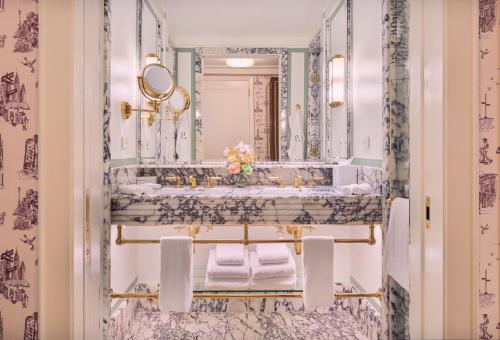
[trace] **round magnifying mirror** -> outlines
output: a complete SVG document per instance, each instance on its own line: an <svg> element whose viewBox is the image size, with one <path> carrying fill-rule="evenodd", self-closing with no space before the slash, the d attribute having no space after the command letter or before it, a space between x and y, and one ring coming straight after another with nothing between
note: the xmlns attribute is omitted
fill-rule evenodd
<svg viewBox="0 0 500 340"><path fill-rule="evenodd" d="M153 101L164 101L170 98L176 87L175 80L169 69L160 64L154 63L145 66L142 73L138 78L139 87L144 96Z"/></svg>
<svg viewBox="0 0 500 340"><path fill-rule="evenodd" d="M187 91L183 87L177 86L168 101L168 108L170 112L174 114L174 119L178 119L182 113L189 109L190 105L190 97Z"/></svg>

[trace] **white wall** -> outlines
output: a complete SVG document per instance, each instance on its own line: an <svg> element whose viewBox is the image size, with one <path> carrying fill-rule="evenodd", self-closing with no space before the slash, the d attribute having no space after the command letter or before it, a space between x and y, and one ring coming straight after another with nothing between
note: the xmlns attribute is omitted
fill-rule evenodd
<svg viewBox="0 0 500 340"><path fill-rule="evenodd" d="M381 159L383 139L382 130L382 21L382 0L355 0L353 4L353 44L352 48L353 56L352 74L353 80L352 94L353 102L353 156L357 158L374 159Z"/></svg>
<svg viewBox="0 0 500 340"><path fill-rule="evenodd" d="M363 244L359 245L353 244L351 250L351 277L366 291L378 291L382 286L382 235L380 225L375 225L375 238L377 242L374 246L367 246ZM350 238L366 238L367 233L366 226L352 226Z"/></svg>
<svg viewBox="0 0 500 340"><path fill-rule="evenodd" d="M136 113L132 114L131 118L127 120L122 119L120 111L120 102L124 100L128 101L133 107L137 107L137 82L136 78L137 74L136 41L136 0L123 0L111 2L111 30L112 34L111 51L111 76L110 81L111 119L110 124L111 146L111 157L113 160L118 159L136 159ZM122 138L126 139L122 142Z"/></svg>
<svg viewBox="0 0 500 340"><path fill-rule="evenodd" d="M157 38L157 21L160 16L152 11L152 8L146 3L144 3L142 15L142 37L141 42L142 56L141 65L145 65L145 56L149 53L157 53L158 46L159 42ZM156 160L156 144L158 121L156 121L151 127L147 123L147 114L142 116L141 123L141 158L150 160L151 159ZM149 108L146 104L147 99L141 95L143 108Z"/></svg>
<svg viewBox="0 0 500 340"><path fill-rule="evenodd" d="M160 259L160 247L157 245L140 245L137 251L137 263L139 282L145 282L157 284L159 281ZM351 270L351 254L353 249L371 247L367 245L358 245L336 244L334 254L334 267L335 281L350 284ZM367 234L367 228L348 226L319 226L312 232L305 230L303 235L331 235L337 238L351 238L351 228L358 228L365 238ZM215 245L196 245L194 269L195 281L199 281L204 279L209 249L215 248ZM242 238L242 230L241 226L221 226L207 232L206 228L202 228L199 238ZM130 227L126 230L131 230L136 229L138 237L155 239L168 235L174 235L178 233L174 226L168 227L158 227L138 228ZM277 233L273 227L254 227L250 227L250 238L285 238L292 237L287 233ZM298 279L301 280L302 256L295 256L296 259ZM186 235L188 229L184 229L179 233Z"/></svg>
<svg viewBox="0 0 500 340"><path fill-rule="evenodd" d="M185 112L177 123L177 135L176 152L178 156L177 162L182 163L191 163L191 134L192 128L191 119L192 111L195 110L193 103L194 103L194 99L189 110ZM191 96L192 87L195 84L192 84L192 56L193 52L188 51L186 52L178 52L177 57L177 82L179 86L182 86Z"/></svg>
<svg viewBox="0 0 500 340"><path fill-rule="evenodd" d="M116 292L125 292L137 277L137 246L135 245L118 246L115 242L117 235L117 230L116 226L111 226L111 235L110 256L112 265L111 268L111 288ZM126 233L128 237L133 238L137 237L135 231L130 231Z"/></svg>

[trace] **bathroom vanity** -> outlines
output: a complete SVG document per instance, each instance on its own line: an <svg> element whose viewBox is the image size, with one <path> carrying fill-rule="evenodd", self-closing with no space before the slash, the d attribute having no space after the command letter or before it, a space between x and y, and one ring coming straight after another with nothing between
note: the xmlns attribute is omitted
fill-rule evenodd
<svg viewBox="0 0 500 340"><path fill-rule="evenodd" d="M114 191L111 197L111 220L113 224L138 225L198 224L221 225L238 225L247 224L270 225L324 225L347 224L377 224L381 222L381 170L376 168L352 166L352 171L360 183L369 183L373 191L364 195L346 195L333 184L338 176L338 165L317 165L313 167L306 164L293 164L286 168L269 165L259 165L250 180L253 185L243 188L237 188L232 185L233 176L221 173L226 171L223 167L192 166L176 167L149 166L114 168L112 180ZM119 184L132 184L141 183L146 180L163 184L162 188L149 195L132 195L120 193ZM221 185L205 186L209 177L219 177ZM303 186L292 187L293 179L299 176L305 178ZM269 178L280 178L285 184L272 185ZM200 184L193 188L189 183L190 178ZM175 179L172 183L168 183L165 178Z"/></svg>

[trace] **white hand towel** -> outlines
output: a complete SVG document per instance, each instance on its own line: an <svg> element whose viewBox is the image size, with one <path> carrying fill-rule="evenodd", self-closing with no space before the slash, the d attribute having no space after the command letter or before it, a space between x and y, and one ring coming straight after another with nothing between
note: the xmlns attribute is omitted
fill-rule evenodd
<svg viewBox="0 0 500 340"><path fill-rule="evenodd" d="M149 186L140 185L134 184L121 184L119 185L118 186L118 191L124 194L135 195L150 195L154 193L155 189Z"/></svg>
<svg viewBox="0 0 500 340"><path fill-rule="evenodd" d="M177 236L175 237L162 237L160 242L161 250L161 269L160 274L159 305L161 310L165 312L169 311L180 312L188 312L191 306L192 299L193 273L193 252L192 237Z"/></svg>
<svg viewBox="0 0 500 340"><path fill-rule="evenodd" d="M409 206L409 200L402 198L395 198L390 209L390 214L385 244L384 260L387 273L404 288L409 292Z"/></svg>
<svg viewBox="0 0 500 340"><path fill-rule="evenodd" d="M289 249L288 250L289 254L289 258L287 262L280 264L268 264L264 265L259 262L258 256L256 252L250 252L250 263L252 274L252 279L264 279L273 278L288 277L296 274L296 264L294 259Z"/></svg>
<svg viewBox="0 0 500 340"><path fill-rule="evenodd" d="M210 290L249 290L249 278L243 279L213 279L206 276L205 283L205 289Z"/></svg>
<svg viewBox="0 0 500 340"><path fill-rule="evenodd" d="M245 248L244 262L243 265L217 265L215 250L211 249L209 253L209 257L207 267L207 277L214 279L248 279L250 276L250 266L248 256L248 252Z"/></svg>
<svg viewBox="0 0 500 340"><path fill-rule="evenodd" d="M155 183L142 183L141 185L143 186L150 187L154 189L159 189L161 188L161 184Z"/></svg>
<svg viewBox="0 0 500 340"><path fill-rule="evenodd" d="M289 255L290 253L287 246L282 243L268 244L265 243L261 244L256 244L256 252L258 256L259 262L262 264L277 264L284 263L288 262Z"/></svg>
<svg viewBox="0 0 500 340"><path fill-rule="evenodd" d="M341 186L338 188L343 194L348 195L352 195L352 190L354 185L352 184L348 185Z"/></svg>
<svg viewBox="0 0 500 340"><path fill-rule="evenodd" d="M369 194L372 192L372 188L370 184L366 183L360 183L362 184L357 184L353 186L352 191L353 194L358 195L362 195Z"/></svg>
<svg viewBox="0 0 500 340"><path fill-rule="evenodd" d="M296 275L294 274L288 277L277 278L261 279L251 279L250 284L250 289L255 290L296 290Z"/></svg>
<svg viewBox="0 0 500 340"><path fill-rule="evenodd" d="M240 244L217 244L215 253L216 255L216 263L219 265L243 265L245 255L244 246Z"/></svg>
<svg viewBox="0 0 500 340"><path fill-rule="evenodd" d="M303 282L304 304L306 310L311 310L318 307L332 307L334 300L334 264L333 260L334 252L334 241L332 237L326 236L308 236L303 238Z"/></svg>

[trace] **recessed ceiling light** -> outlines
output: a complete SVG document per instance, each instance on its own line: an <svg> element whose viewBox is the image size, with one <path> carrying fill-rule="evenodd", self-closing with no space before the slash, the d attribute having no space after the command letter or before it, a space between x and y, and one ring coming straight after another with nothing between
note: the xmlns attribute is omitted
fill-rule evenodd
<svg viewBox="0 0 500 340"><path fill-rule="evenodd" d="M250 58L227 58L225 64L230 67L243 68L250 67L254 65L254 59Z"/></svg>

